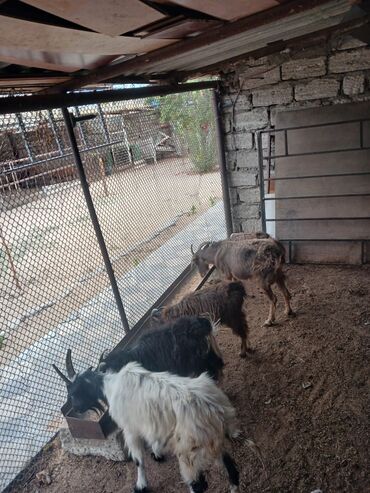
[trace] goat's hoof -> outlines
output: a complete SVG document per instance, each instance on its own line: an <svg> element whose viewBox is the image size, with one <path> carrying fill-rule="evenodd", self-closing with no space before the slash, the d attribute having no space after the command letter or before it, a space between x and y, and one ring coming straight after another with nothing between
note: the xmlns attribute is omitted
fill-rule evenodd
<svg viewBox="0 0 370 493"><path fill-rule="evenodd" d="M246 357L246 352L242 352L239 354L240 358L241 358L245 359Z"/></svg>
<svg viewBox="0 0 370 493"><path fill-rule="evenodd" d="M165 461L165 457L163 455L157 456L153 451L151 454L151 458L155 461L160 463Z"/></svg>
<svg viewBox="0 0 370 493"><path fill-rule="evenodd" d="M286 314L287 317L292 318L296 317L297 316L296 312L292 311L288 312Z"/></svg>
<svg viewBox="0 0 370 493"><path fill-rule="evenodd" d="M150 493L150 489L147 487L141 488L141 489L135 486L134 491L133 489L133 493Z"/></svg>
<svg viewBox="0 0 370 493"><path fill-rule="evenodd" d="M266 320L263 325L263 326L268 327L270 327L276 325L276 322L271 320Z"/></svg>

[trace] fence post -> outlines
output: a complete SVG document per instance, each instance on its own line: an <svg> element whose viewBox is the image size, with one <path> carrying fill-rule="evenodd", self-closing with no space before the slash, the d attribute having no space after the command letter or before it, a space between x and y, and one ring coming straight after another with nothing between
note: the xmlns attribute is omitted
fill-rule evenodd
<svg viewBox="0 0 370 493"><path fill-rule="evenodd" d="M262 231L266 233L266 224L265 201L265 182L264 178L263 159L262 136L261 130L257 134L257 144L258 156L259 178L260 197L261 213L261 217Z"/></svg>
<svg viewBox="0 0 370 493"><path fill-rule="evenodd" d="M228 176L225 155L224 137L222 125L222 117L220 109L221 103L218 90L213 89L213 106L216 119L216 135L218 154L220 162L220 169L223 197L225 218L227 237L229 237L233 232L233 228L230 197Z"/></svg>
<svg viewBox="0 0 370 493"><path fill-rule="evenodd" d="M85 199L90 216L95 232L96 236L103 258L106 270L110 281L114 296L120 316L125 332L129 331L130 329L117 283L109 255L101 229L92 198L90 192L89 186L79 151L73 127L71 116L66 107L62 107L62 112L75 161Z"/></svg>

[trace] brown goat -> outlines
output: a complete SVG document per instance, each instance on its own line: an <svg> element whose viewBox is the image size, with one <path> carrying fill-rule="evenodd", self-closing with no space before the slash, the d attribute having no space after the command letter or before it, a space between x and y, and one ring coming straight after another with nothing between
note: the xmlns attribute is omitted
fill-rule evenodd
<svg viewBox="0 0 370 493"><path fill-rule="evenodd" d="M291 296L285 284L285 276L282 270L285 259L285 250L283 245L278 241L270 237L254 237L247 239L240 234L236 234L232 240L226 240L215 242L208 242L202 243L195 254L191 246L192 258L192 263L196 265L200 273L203 277L208 271L210 264L214 265L226 279L242 281L253 277L258 279L262 288L270 301L270 309L268 318L264 323L268 326L274 324L277 299L271 288L272 284L276 283L284 296L285 304L285 312L287 316L294 316L290 303Z"/></svg>
<svg viewBox="0 0 370 493"><path fill-rule="evenodd" d="M247 346L248 328L245 311L243 306L246 295L245 288L241 282L221 281L217 281L199 290L186 295L182 300L175 305L152 311L152 319L158 321L164 322L188 315L199 315L209 314L214 321L220 320L221 324L225 325L231 328L234 334L241 338L241 346L240 357L246 357L246 352L250 350Z"/></svg>

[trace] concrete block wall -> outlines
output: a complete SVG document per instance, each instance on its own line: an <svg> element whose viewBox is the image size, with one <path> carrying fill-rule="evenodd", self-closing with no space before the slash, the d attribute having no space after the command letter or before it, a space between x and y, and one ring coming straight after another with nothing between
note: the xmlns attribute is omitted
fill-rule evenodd
<svg viewBox="0 0 370 493"><path fill-rule="evenodd" d="M229 178L230 195L234 230L239 231L251 232L261 228L261 217L259 196L257 146L256 134L258 130L275 127L276 112L370 100L370 48L360 41L347 35L334 37L325 42L299 50L289 50L259 59L247 58L234 64L223 76L223 124L225 136L226 156ZM263 146L267 148L267 139L263 138Z"/></svg>

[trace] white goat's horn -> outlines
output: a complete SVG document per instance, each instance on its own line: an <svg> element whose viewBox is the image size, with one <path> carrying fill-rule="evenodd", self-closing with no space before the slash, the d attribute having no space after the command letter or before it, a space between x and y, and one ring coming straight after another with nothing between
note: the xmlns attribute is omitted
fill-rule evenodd
<svg viewBox="0 0 370 493"><path fill-rule="evenodd" d="M71 356L71 349L68 349L67 351L66 360L66 364L67 374L69 378L69 379L73 379L76 375L76 373L73 366Z"/></svg>

